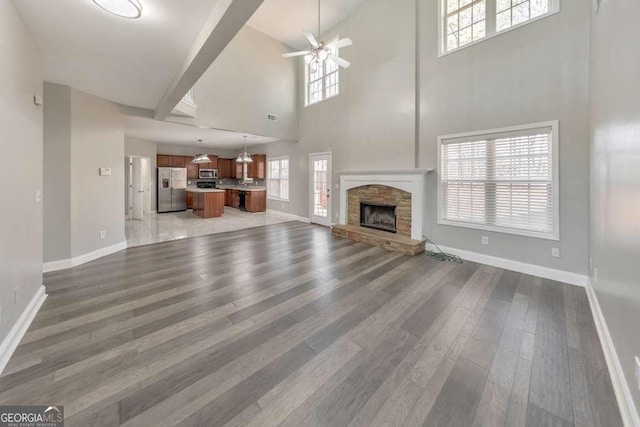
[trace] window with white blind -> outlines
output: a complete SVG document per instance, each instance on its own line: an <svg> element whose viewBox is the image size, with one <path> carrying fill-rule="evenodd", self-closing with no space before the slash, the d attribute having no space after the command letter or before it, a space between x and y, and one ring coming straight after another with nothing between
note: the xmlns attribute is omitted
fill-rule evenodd
<svg viewBox="0 0 640 427"><path fill-rule="evenodd" d="M439 4L440 12L439 30L440 38L440 55L446 54L488 38L495 36L501 33L550 15L559 12L559 0L440 0Z"/></svg>
<svg viewBox="0 0 640 427"><path fill-rule="evenodd" d="M438 223L509 233L555 240L559 240L558 165L558 122L548 122L538 124L438 137Z"/></svg>
<svg viewBox="0 0 640 427"><path fill-rule="evenodd" d="M318 66L313 62L309 64L305 64L306 95L305 106L307 106L338 95L339 93L339 67L332 59L328 59ZM330 49L332 55L339 56L338 49L334 47ZM334 38L332 41L338 39Z"/></svg>
<svg viewBox="0 0 640 427"><path fill-rule="evenodd" d="M280 158L272 158L268 160L267 181L267 194L269 199L284 201L289 201L289 157L282 157Z"/></svg>

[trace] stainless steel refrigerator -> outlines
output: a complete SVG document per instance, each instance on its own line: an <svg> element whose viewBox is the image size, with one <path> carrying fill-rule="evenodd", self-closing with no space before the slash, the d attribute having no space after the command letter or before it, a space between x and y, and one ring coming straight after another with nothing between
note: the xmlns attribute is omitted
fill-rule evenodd
<svg viewBox="0 0 640 427"><path fill-rule="evenodd" d="M187 209L186 200L187 176L187 168L180 168L161 167L157 168L158 173L157 198L157 210L159 213L179 211L183 211Z"/></svg>

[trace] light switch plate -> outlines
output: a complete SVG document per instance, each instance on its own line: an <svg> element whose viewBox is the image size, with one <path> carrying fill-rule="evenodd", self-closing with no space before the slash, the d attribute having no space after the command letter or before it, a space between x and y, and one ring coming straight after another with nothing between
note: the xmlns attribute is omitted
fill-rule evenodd
<svg viewBox="0 0 640 427"><path fill-rule="evenodd" d="M488 236L482 236L481 240L482 244L483 245L487 245L489 244L489 240Z"/></svg>
<svg viewBox="0 0 640 427"><path fill-rule="evenodd" d="M40 190L36 191L35 199L36 203L40 203L42 199L42 195Z"/></svg>
<svg viewBox="0 0 640 427"><path fill-rule="evenodd" d="M111 176L111 168L100 168L99 171L99 175L102 176Z"/></svg>
<svg viewBox="0 0 640 427"><path fill-rule="evenodd" d="M552 248L552 256L556 258L560 258L560 249L558 248Z"/></svg>
<svg viewBox="0 0 640 427"><path fill-rule="evenodd" d="M107 231L103 230L102 231L101 230L99 234L100 238L101 239L105 239L106 237L106 232Z"/></svg>

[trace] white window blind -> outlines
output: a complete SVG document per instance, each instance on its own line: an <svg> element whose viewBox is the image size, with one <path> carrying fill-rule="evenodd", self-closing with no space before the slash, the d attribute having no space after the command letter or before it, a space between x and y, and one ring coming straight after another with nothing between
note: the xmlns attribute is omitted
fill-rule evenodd
<svg viewBox="0 0 640 427"><path fill-rule="evenodd" d="M339 95L339 66L333 61L327 58L319 67L314 64L305 64L306 96L305 106L311 105L324 100ZM339 55L338 49L334 47L330 49L330 53L336 56ZM337 37L330 41L338 40Z"/></svg>
<svg viewBox="0 0 640 427"><path fill-rule="evenodd" d="M268 194L268 198L276 200L287 201L289 200L289 157L284 157L282 158L274 158L268 160L267 184Z"/></svg>
<svg viewBox="0 0 640 427"><path fill-rule="evenodd" d="M558 239L557 208L557 176L554 143L554 127L550 124L546 125L440 138L439 215L439 223L465 226L553 239Z"/></svg>

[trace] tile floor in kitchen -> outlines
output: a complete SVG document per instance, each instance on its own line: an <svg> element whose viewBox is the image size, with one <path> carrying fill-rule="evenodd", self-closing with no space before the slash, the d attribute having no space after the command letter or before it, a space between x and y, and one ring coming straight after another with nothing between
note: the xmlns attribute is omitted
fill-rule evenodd
<svg viewBox="0 0 640 427"><path fill-rule="evenodd" d="M268 213L249 213L225 206L223 216L219 218L204 219L193 214L191 210L185 212L165 213L160 214L154 213L146 214L143 220L125 220L125 231L128 247L132 247L156 243L224 232L287 222L291 219Z"/></svg>

